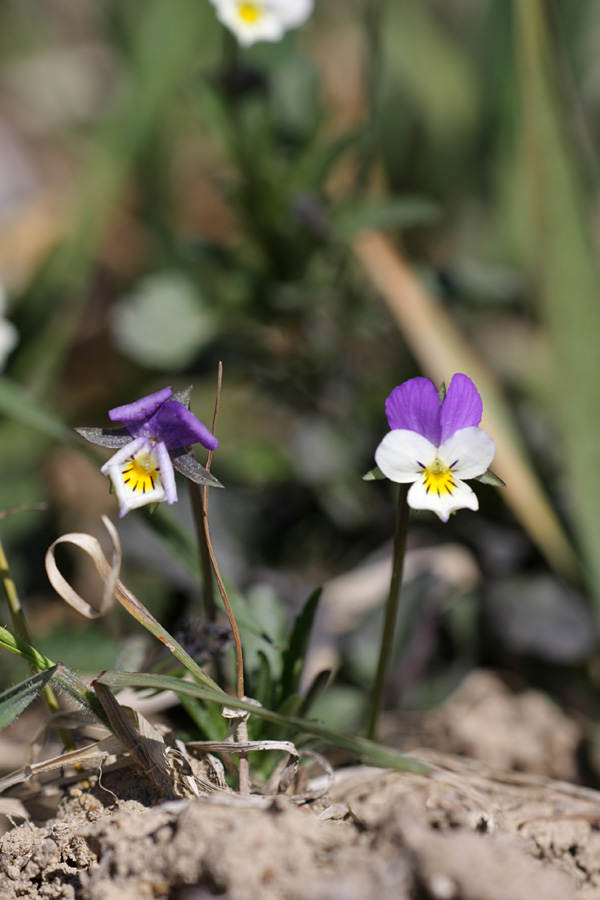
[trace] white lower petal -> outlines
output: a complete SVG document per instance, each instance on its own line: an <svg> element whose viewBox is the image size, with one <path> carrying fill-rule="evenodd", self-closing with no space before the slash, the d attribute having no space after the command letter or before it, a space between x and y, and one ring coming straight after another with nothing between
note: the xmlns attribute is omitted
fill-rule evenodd
<svg viewBox="0 0 600 900"><path fill-rule="evenodd" d="M435 512L443 522L447 522L451 513L459 509L466 508L478 511L479 505L477 496L468 485L458 479L454 478L454 486L451 493L436 493L432 491L427 492L423 478L419 478L411 487L408 492L407 499L409 506L416 510L422 509Z"/></svg>
<svg viewBox="0 0 600 900"><path fill-rule="evenodd" d="M476 427L469 427L458 431L450 438L442 443L438 451L438 457L450 467L457 478L468 479L477 477L487 471L495 456L495 444L493 440L483 429Z"/></svg>
<svg viewBox="0 0 600 900"><path fill-rule="evenodd" d="M395 482L402 483L410 483L421 477L422 471L437 455L437 448L428 440L417 432L401 429L397 429L387 433L375 451L375 461L384 476Z"/></svg>
<svg viewBox="0 0 600 900"><path fill-rule="evenodd" d="M314 4L313 0L268 0L271 9L276 12L287 28L298 26L307 20L311 14Z"/></svg>
<svg viewBox="0 0 600 900"><path fill-rule="evenodd" d="M162 502L169 499L163 480L165 465L162 454L144 437L135 440L118 451L101 469L102 473L110 478L114 487L119 503L121 518L133 509L150 504ZM174 479L172 465L169 458L166 474L168 483L169 475Z"/></svg>
<svg viewBox="0 0 600 900"><path fill-rule="evenodd" d="M277 10L272 10L266 0L256 0L256 2L244 3L239 0L211 0L216 8L218 18L235 36L241 45L248 46L260 40L277 41L281 39L284 33L286 26L285 18L278 14ZM247 12L248 8L254 10L251 17Z"/></svg>

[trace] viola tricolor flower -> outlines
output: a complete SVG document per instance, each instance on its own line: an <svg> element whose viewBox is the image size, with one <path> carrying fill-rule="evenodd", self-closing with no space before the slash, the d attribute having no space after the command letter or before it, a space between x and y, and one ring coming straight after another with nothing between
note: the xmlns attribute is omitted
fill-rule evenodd
<svg viewBox="0 0 600 900"><path fill-rule="evenodd" d="M312 11L314 0L211 0L216 9L218 18L235 36L240 44L248 46L258 41L279 41L286 30L299 26L308 18Z"/></svg>
<svg viewBox="0 0 600 900"><path fill-rule="evenodd" d="M170 386L162 390L131 403L109 410L109 419L123 423L123 427L113 429L91 428L75 428L77 432L92 443L118 450L101 468L101 472L111 479L120 504L120 517L141 506L166 501L169 505L177 502L174 468L199 485L222 486L191 454L189 446L198 443L210 450L216 449L218 442L212 433L189 410L191 388L184 392L174 394Z"/></svg>
<svg viewBox="0 0 600 900"><path fill-rule="evenodd" d="M414 378L395 388L386 400L386 414L391 430L383 439L376 450L375 459L380 472L392 481L412 484L407 496L408 505L415 509L426 509L435 512L443 522L447 522L451 513L462 508L478 510L478 498L464 480L485 476L495 454L495 441L479 426L482 416L482 400L472 381L464 374L455 374L447 391L438 392L433 382L426 378ZM492 479L502 482L490 473Z"/></svg>

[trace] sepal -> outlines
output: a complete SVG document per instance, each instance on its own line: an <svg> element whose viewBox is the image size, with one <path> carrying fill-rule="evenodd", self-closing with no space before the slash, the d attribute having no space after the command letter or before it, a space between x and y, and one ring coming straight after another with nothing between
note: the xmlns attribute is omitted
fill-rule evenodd
<svg viewBox="0 0 600 900"><path fill-rule="evenodd" d="M196 461L192 455L184 448L170 451L171 461L174 468L187 478L200 485L222 488L223 486L206 468Z"/></svg>
<svg viewBox="0 0 600 900"><path fill-rule="evenodd" d="M126 427L120 427L112 429L106 429L94 427L77 427L74 430L89 442L111 449L119 449L125 446L132 441L132 436Z"/></svg>
<svg viewBox="0 0 600 900"><path fill-rule="evenodd" d="M505 482L490 469L489 469L481 475L473 479L482 483L497 487L504 487L506 486Z"/></svg>
<svg viewBox="0 0 600 900"><path fill-rule="evenodd" d="M380 480L384 480L386 477L381 471L378 466L374 468L362 476L362 480L367 481Z"/></svg>
<svg viewBox="0 0 600 900"><path fill-rule="evenodd" d="M193 385L192 385L182 391L176 392L172 395L171 400L166 402L176 401L180 402L187 410L190 410L191 400L191 394L193 389Z"/></svg>

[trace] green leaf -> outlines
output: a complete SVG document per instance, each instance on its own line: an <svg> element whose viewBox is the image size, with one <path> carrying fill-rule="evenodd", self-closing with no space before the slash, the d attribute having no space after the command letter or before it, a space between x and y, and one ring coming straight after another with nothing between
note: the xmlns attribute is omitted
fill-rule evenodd
<svg viewBox="0 0 600 900"><path fill-rule="evenodd" d="M0 730L6 727L24 711L30 703L38 697L45 686L57 672L57 665L53 667L45 670L8 689L0 694Z"/></svg>
<svg viewBox="0 0 600 900"><path fill-rule="evenodd" d="M168 690L172 690L179 694L183 693L235 709L243 710L285 728L316 736L326 743L339 748L365 763L398 770L425 774L430 771L430 767L421 761L408 757L393 749L363 738L356 738L336 732L319 722L283 715L263 707L258 707L248 702L204 686L166 676L111 671L103 673L96 681L114 687L128 686Z"/></svg>
<svg viewBox="0 0 600 900"><path fill-rule="evenodd" d="M207 740L212 740L219 741L224 740L227 730L227 723L220 714L217 708L212 704L207 704L199 699L179 692L178 696L183 707L194 723L200 730Z"/></svg>
<svg viewBox="0 0 600 900"><path fill-rule="evenodd" d="M88 709L98 718L102 721L106 721L102 708L94 693L88 685L61 663L56 664L24 641L13 635L6 629L0 626L0 647L5 649L14 654L41 671L57 668L54 675L56 683L66 691L77 702Z"/></svg>
<svg viewBox="0 0 600 900"><path fill-rule="evenodd" d="M263 650L258 649L256 654L258 663L258 668L252 679L252 685L253 697L263 704L270 706L274 701L274 683L269 658Z"/></svg>
<svg viewBox="0 0 600 900"><path fill-rule="evenodd" d="M402 198L365 203L356 203L338 208L333 214L334 225L338 238L345 240L353 237L358 231L371 228L381 230L404 229L434 223L439 217L439 208L435 203L425 198L417 197L402 197Z"/></svg>
<svg viewBox="0 0 600 900"><path fill-rule="evenodd" d="M305 718L309 713L314 703L321 697L332 677L332 670L328 669L321 671L316 675L307 691L302 703L300 715Z"/></svg>
<svg viewBox="0 0 600 900"><path fill-rule="evenodd" d="M600 605L600 468L597 463L600 440L600 382L596 376L600 338L600 268L594 222L594 172L586 185L572 136L572 107L563 102L564 82L556 67L562 51L554 45L553 23L549 6L536 0L519 0L515 5L515 18L524 141L523 145L530 205L531 275L538 289L543 314L552 344L554 368L553 404L560 418L564 448L564 460L569 482L569 504L595 590L596 602Z"/></svg>
<svg viewBox="0 0 600 900"><path fill-rule="evenodd" d="M311 594L302 610L295 620L287 649L283 652L283 664L279 697L279 704L283 703L292 695L298 693L302 673L318 605L322 592L321 587Z"/></svg>

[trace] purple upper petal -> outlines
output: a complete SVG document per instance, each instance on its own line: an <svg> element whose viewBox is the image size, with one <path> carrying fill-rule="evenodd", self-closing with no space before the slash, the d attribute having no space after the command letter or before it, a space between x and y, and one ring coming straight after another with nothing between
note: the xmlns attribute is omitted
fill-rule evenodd
<svg viewBox="0 0 600 900"><path fill-rule="evenodd" d="M430 379L418 377L405 382L394 389L387 399L385 406L387 418L391 429L402 429L415 432L422 435L433 444L438 447L441 442L442 432L440 421L440 401L436 387Z"/></svg>
<svg viewBox="0 0 600 900"><path fill-rule="evenodd" d="M440 443L448 439L459 430L470 427L478 427L481 421L483 408L481 398L471 379L463 374L455 374L452 379L441 408L440 419L441 430Z"/></svg>
<svg viewBox="0 0 600 900"><path fill-rule="evenodd" d="M169 450L183 447L196 443L200 443L209 450L214 450L218 445L218 441L211 433L206 426L178 401L171 401L162 405L151 421L153 429L152 436L164 442Z"/></svg>
<svg viewBox="0 0 600 900"><path fill-rule="evenodd" d="M167 387L155 393L142 398L132 403L111 409L108 414L111 421L121 421L133 437L142 436L151 437L153 433L148 431L146 426L151 418L172 395L172 387Z"/></svg>

